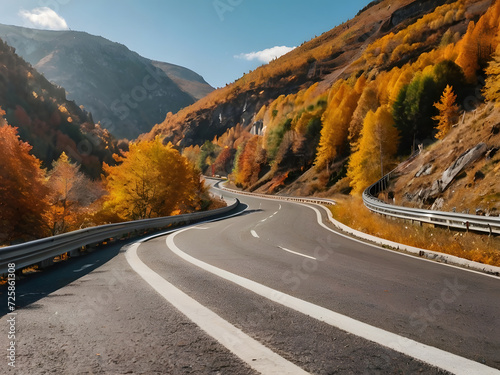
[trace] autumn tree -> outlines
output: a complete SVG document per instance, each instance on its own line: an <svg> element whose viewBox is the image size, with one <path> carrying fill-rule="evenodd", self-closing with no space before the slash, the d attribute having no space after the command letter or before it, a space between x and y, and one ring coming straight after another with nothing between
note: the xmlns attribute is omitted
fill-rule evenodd
<svg viewBox="0 0 500 375"><path fill-rule="evenodd" d="M52 170L48 173L47 186L49 190L50 215L49 220L52 235L56 235L75 229L81 225L86 214L91 214L90 209L91 204L101 197L103 193L101 189L81 172L78 164L72 163L64 151L57 160L52 163Z"/></svg>
<svg viewBox="0 0 500 375"><path fill-rule="evenodd" d="M399 135L397 130L394 126L394 121L391 113L387 107L383 106L378 108L376 112L369 111L365 119L358 150L352 154L348 168L348 176L351 180L350 184L353 189L352 194L359 194L372 183L376 181L389 171L389 168L393 162L393 158L397 151Z"/></svg>
<svg viewBox="0 0 500 375"><path fill-rule="evenodd" d="M486 100L489 101L494 102L498 104L500 101L500 47L498 47L496 51L485 72L486 72L487 76L483 93Z"/></svg>
<svg viewBox="0 0 500 375"><path fill-rule="evenodd" d="M156 137L153 141L142 141L130 144L130 150L122 156L114 155L118 165L114 166L104 165L106 175L105 182L106 188L109 194L105 205L108 209L112 207L124 220L132 220L166 216L190 210L197 205L200 191L199 175L187 161L171 144L163 145L160 138Z"/></svg>
<svg viewBox="0 0 500 375"><path fill-rule="evenodd" d="M473 35L475 27L474 21L469 21L468 28L466 33L458 45L458 50L459 52L456 61L457 64L462 67L466 76L469 81L474 81L476 72L479 68L478 57L478 52L477 48L478 42L474 40Z"/></svg>
<svg viewBox="0 0 500 375"><path fill-rule="evenodd" d="M255 135L244 144L241 145L239 151L236 156L235 169L233 173L237 185L246 187L250 186L258 181L261 166L265 161L265 152L262 147L262 137Z"/></svg>
<svg viewBox="0 0 500 375"><path fill-rule="evenodd" d="M17 240L29 240L42 237L48 234L46 223L46 213L48 208L47 195L48 191L44 184L44 172L41 168L41 161L29 153L33 147L19 139L16 128L9 126L3 118L5 113L0 108L0 148L2 152L2 159L0 166L0 243L6 243Z"/></svg>
<svg viewBox="0 0 500 375"><path fill-rule="evenodd" d="M459 108L456 102L456 96L453 91L453 86L447 85L443 93L439 102L434 103L434 106L439 110L439 115L433 117L433 120L439 121L437 127L438 132L436 136L437 139L441 139L445 137L447 133L451 130L452 125L456 122L459 114Z"/></svg>
<svg viewBox="0 0 500 375"><path fill-rule="evenodd" d="M211 167L218 155L221 149L216 143L207 140L200 148L200 153L197 166L202 173L212 174L212 171L208 169Z"/></svg>
<svg viewBox="0 0 500 375"><path fill-rule="evenodd" d="M340 88L330 101L327 108L322 118L323 127L320 140L315 164L318 169L325 168L339 156L341 156L347 148L348 144L349 127L352 117L357 105L361 92L359 92L345 83Z"/></svg>
<svg viewBox="0 0 500 375"><path fill-rule="evenodd" d="M232 164L231 162L234 155L235 151L227 146L225 146L221 151L215 160L213 164L215 173L221 175L226 175L230 172L232 168Z"/></svg>
<svg viewBox="0 0 500 375"><path fill-rule="evenodd" d="M485 13L481 17L476 24L472 21L469 22L468 28L466 33L462 39L458 44L458 56L456 60L457 64L462 67L468 80L473 83L476 79L476 73L480 68L484 68L498 45L500 41L500 1L494 1Z"/></svg>
<svg viewBox="0 0 500 375"><path fill-rule="evenodd" d="M379 105L379 102L376 91L371 87L367 86L364 90L358 102L356 109L353 114L352 118L349 125L349 134L348 139L351 145L352 150L356 151L364 120L366 116L369 111L376 111Z"/></svg>

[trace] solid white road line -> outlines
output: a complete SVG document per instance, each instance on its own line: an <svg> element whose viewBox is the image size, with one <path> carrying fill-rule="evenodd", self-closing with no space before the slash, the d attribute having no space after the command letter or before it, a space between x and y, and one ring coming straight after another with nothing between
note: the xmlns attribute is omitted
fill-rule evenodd
<svg viewBox="0 0 500 375"><path fill-rule="evenodd" d="M259 235L254 231L256 230L251 230L251 232L252 236L256 238L260 238Z"/></svg>
<svg viewBox="0 0 500 375"><path fill-rule="evenodd" d="M355 335L399 352L458 375L481 374L485 375L494 374L500 375L500 371L476 362L445 351L398 335L356 320L346 316L292 296L216 267L195 258L185 253L176 246L174 242L175 236L191 228L187 228L167 237L166 242L171 251L183 259L198 267L251 291L270 300Z"/></svg>
<svg viewBox="0 0 500 375"><path fill-rule="evenodd" d="M416 257L415 255L407 254L402 252L389 249L382 247L382 245L373 244L348 235L344 233L340 230L335 230L325 225L322 218L321 212L315 207L311 205L307 204L299 203L295 203L297 204L306 207L315 211L317 217L317 221L320 226L336 235L343 237L355 242L369 246L375 249L390 252L402 256L408 257L422 261L446 267L454 268L462 271L472 273L486 277L493 278L498 280L498 276L458 266L451 264L440 262L420 257ZM326 211L327 216L331 219L333 219L333 216L331 212L327 207L323 206L317 205Z"/></svg>
<svg viewBox="0 0 500 375"><path fill-rule="evenodd" d="M207 333L254 369L262 374L308 374L307 372L275 353L223 319L212 311L202 305L168 282L144 264L137 255L137 250L141 243L136 243L127 250L125 255L128 262L135 271L162 296L171 304Z"/></svg>
<svg viewBox="0 0 500 375"><path fill-rule="evenodd" d="M316 260L316 258L311 256L306 255L301 253L290 250L281 246L277 246L281 249L287 252L300 256L314 260Z"/></svg>

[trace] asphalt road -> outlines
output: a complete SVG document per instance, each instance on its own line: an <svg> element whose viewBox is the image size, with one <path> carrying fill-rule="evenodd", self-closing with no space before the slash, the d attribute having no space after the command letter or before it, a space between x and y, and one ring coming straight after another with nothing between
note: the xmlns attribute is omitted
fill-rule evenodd
<svg viewBox="0 0 500 375"><path fill-rule="evenodd" d="M446 373L440 366L451 352L451 361L466 359L463 366L478 364L477 373L498 373L493 369L500 369L500 329L498 315L500 308L500 279L436 263L367 245L334 233L318 223L318 212L309 206L245 196L237 196L246 205L244 214L219 221L201 224L174 234L161 236L136 244L117 244L18 283L19 305L17 327L17 371L0 363L9 373L64 373L245 374L256 373L254 363L260 363L260 357L245 361L234 354L240 342L215 338L172 304L173 292L159 294L131 266L129 258L132 247L145 268L146 275L159 275L159 281L174 287L244 334L243 343L254 341L297 369L316 374L381 374ZM424 344L422 360L407 352L416 343ZM3 346L8 344L5 332L0 339ZM212 320L210 324L218 330L218 321ZM376 342L366 337L375 334Z"/></svg>

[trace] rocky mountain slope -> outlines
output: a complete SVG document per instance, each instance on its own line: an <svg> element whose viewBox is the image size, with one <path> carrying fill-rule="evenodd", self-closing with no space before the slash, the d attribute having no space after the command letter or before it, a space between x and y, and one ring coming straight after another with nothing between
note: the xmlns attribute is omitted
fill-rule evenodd
<svg viewBox="0 0 500 375"><path fill-rule="evenodd" d="M81 166L82 170L92 177L96 178L100 177L102 161L113 164L112 154L117 151L116 141L109 132L94 123L91 116L87 111L83 110L73 101L67 100L65 90L52 84L31 66L15 53L13 48L0 40L0 107L6 112L5 117L9 124L18 128L19 135L23 141L27 142L33 146L32 153L43 162L43 168L50 168L52 163L63 151L74 161L78 162Z"/></svg>
<svg viewBox="0 0 500 375"><path fill-rule="evenodd" d="M234 83L213 92L193 105L169 116L143 137L149 139L158 135L184 149L184 153L206 173L226 175L238 186L259 192L328 196L339 192L357 195L414 151L420 143L425 149L450 150L447 154L419 156L419 161L427 160L423 165L413 166L407 177L404 171L390 195L405 204L448 209L461 209L467 201L446 200L456 180L462 192L472 184L490 186L476 193L487 200L476 205L495 208L488 200L497 199L498 185L489 181L488 173L495 178L496 166L483 162L499 148L498 139L489 137L492 129L481 130L468 119L484 101L481 95L484 84L485 68L500 52L494 50L500 45L500 3L490 0L458 0L390 1L372 1L354 18L300 46L293 51L245 75ZM447 122L458 116L466 120L459 131L440 128L444 113L436 106L449 85L456 107ZM466 168L480 168L470 176ZM478 134L491 141L481 143ZM442 165L431 160L443 161Z"/></svg>
<svg viewBox="0 0 500 375"><path fill-rule="evenodd" d="M186 68L173 64L157 61L152 61L153 65L165 72L166 75L170 78L184 91L192 96L196 100L203 98L215 89L207 83L202 76Z"/></svg>
<svg viewBox="0 0 500 375"><path fill-rule="evenodd" d="M420 208L498 216L500 212L500 147L500 108L490 105L482 105L474 112L464 117L453 129L447 137L440 142L425 149L415 158L408 162L401 164L395 171L389 191L389 195L394 195L395 204Z"/></svg>
<svg viewBox="0 0 500 375"><path fill-rule="evenodd" d="M445 2L444 0L427 0L423 1L399 0L397 1L373 1L356 17L310 41L304 43L293 51L278 59L245 75L237 81L212 93L199 102L168 118L153 129L150 136L161 134L168 140L181 145L201 144L206 140L222 134L239 123L244 126L251 125L255 115L262 107L280 96L295 93L320 81L320 89L327 90L338 78L350 76L357 67L353 65L370 43L392 32L395 33ZM414 53L420 53L423 49Z"/></svg>
<svg viewBox="0 0 500 375"><path fill-rule="evenodd" d="M53 31L35 30L12 26L0 25L0 37L16 49L17 53L30 63L50 81L66 89L69 100L74 100L85 107L93 116L95 121L100 121L102 125L118 138L134 139L141 133L149 131L153 125L162 121L168 112L174 112L193 103L212 89L200 76L188 69L170 64L154 62L139 55L120 44L82 32L70 31Z"/></svg>

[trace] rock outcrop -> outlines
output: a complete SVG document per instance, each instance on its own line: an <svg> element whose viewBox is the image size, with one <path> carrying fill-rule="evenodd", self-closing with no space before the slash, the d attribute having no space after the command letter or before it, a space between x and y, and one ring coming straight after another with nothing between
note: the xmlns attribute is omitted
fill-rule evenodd
<svg viewBox="0 0 500 375"><path fill-rule="evenodd" d="M480 143L473 148L470 149L461 155L444 171L441 177L435 181L430 189L422 189L417 195L417 199L425 203L435 203L437 197L446 190L453 181L467 166L476 161L485 155L488 149L487 145L484 143ZM428 165L423 166L417 175L424 175L426 171L432 168L432 165L426 164ZM435 208L442 205L443 201L433 206Z"/></svg>

